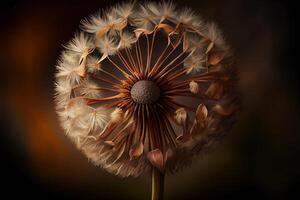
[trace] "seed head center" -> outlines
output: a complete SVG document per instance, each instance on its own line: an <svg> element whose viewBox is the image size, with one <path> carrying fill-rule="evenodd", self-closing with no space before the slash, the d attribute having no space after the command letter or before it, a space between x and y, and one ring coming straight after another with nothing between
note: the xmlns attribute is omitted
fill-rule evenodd
<svg viewBox="0 0 300 200"><path fill-rule="evenodd" d="M146 104L153 103L159 99L160 95L160 89L156 84L155 82L148 80L140 80L133 85L131 89L131 96L134 102L142 104Z"/></svg>

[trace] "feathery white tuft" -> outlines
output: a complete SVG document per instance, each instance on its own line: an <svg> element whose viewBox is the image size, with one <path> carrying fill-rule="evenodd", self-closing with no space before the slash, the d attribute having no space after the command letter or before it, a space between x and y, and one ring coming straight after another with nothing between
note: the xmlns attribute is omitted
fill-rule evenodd
<svg viewBox="0 0 300 200"><path fill-rule="evenodd" d="M68 136L76 143L79 148L82 143L88 135L96 134L102 129L103 129L109 120L110 113L111 113L110 109L99 107L101 108L93 108L87 105L84 100L80 99L72 99L67 105L64 109L62 109L57 112L60 118L62 126Z"/></svg>
<svg viewBox="0 0 300 200"><path fill-rule="evenodd" d="M195 21L199 20L197 16L193 10L189 8L183 8L179 13L175 23L178 23L183 24L188 26L192 26L195 22Z"/></svg>
<svg viewBox="0 0 300 200"><path fill-rule="evenodd" d="M105 17L106 26L110 27L111 29L120 31L122 28L119 27L120 24L124 23L124 19L121 18L117 16L116 11L117 10L111 9L111 11L107 13L106 18Z"/></svg>
<svg viewBox="0 0 300 200"><path fill-rule="evenodd" d="M97 98L101 97L101 90L100 92L98 84L95 83L91 81L87 80L85 80L80 86L78 89L81 97L82 96L83 96L91 98Z"/></svg>
<svg viewBox="0 0 300 200"><path fill-rule="evenodd" d="M152 22L156 24L157 23L159 23L160 19L160 15L161 15L158 4L155 2L150 2L152 1L148 2L145 5L145 9L147 9L150 16L151 16L152 20Z"/></svg>
<svg viewBox="0 0 300 200"><path fill-rule="evenodd" d="M89 108L86 113L82 116L81 120L81 124L85 127L87 132L89 133L102 130L105 126L109 120L110 110L102 107L96 108L89 107Z"/></svg>
<svg viewBox="0 0 300 200"><path fill-rule="evenodd" d="M59 79L62 78L63 78L67 81L73 86L77 84L81 81L81 77L79 72L82 66L79 65L79 61L81 56L77 54L75 54L71 51L66 51L62 54L62 58L60 62L59 60L57 67L56 65L57 72L55 76Z"/></svg>
<svg viewBox="0 0 300 200"><path fill-rule="evenodd" d="M126 31L127 32L122 32L120 35L120 39L119 44L117 48L120 49L127 48L131 48L132 44L134 44L137 40L134 35L135 34L132 34Z"/></svg>
<svg viewBox="0 0 300 200"><path fill-rule="evenodd" d="M77 99L73 99L70 101L68 103L65 109L66 112L65 113L66 117L71 118L75 118L81 115L86 113L88 111L89 107L88 105L87 107L85 100L79 98Z"/></svg>
<svg viewBox="0 0 300 200"><path fill-rule="evenodd" d="M56 104L57 109L59 109L64 108L67 104L71 97L72 88L71 83L63 79L59 79L55 84L55 99L57 106Z"/></svg>
<svg viewBox="0 0 300 200"><path fill-rule="evenodd" d="M207 68L203 66L205 62L204 56L201 54L192 54L191 56L186 59L184 63L184 67L187 69L187 74L194 73L196 73L204 69L208 69Z"/></svg>
<svg viewBox="0 0 300 200"><path fill-rule="evenodd" d="M114 55L117 50L117 47L114 38L107 36L105 36L98 40L96 45L99 50L103 55L100 61L104 60L107 56Z"/></svg>
<svg viewBox="0 0 300 200"><path fill-rule="evenodd" d="M82 29L87 32L90 33L95 33L105 26L106 24L105 20L101 17L101 13L100 12L96 14L89 17L89 19L86 19L82 21Z"/></svg>
<svg viewBox="0 0 300 200"><path fill-rule="evenodd" d="M75 36L72 40L72 41L68 43L65 47L67 49L74 52L81 54L87 53L91 52L94 48L94 43L92 39L87 36L82 32L78 33L80 34L75 34Z"/></svg>
<svg viewBox="0 0 300 200"><path fill-rule="evenodd" d="M212 23L208 23L206 29L204 30L204 34L213 42L214 46L216 46L221 49L226 49L227 47L227 46L222 33L215 23L211 22Z"/></svg>
<svg viewBox="0 0 300 200"><path fill-rule="evenodd" d="M164 20L168 20L172 21L173 20L174 22L174 19L177 13L175 9L176 8L174 4L170 0L169 2L165 1L161 1L163 2L159 2L156 8L152 10L153 13L161 19L159 19L160 23L164 21Z"/></svg>
<svg viewBox="0 0 300 200"><path fill-rule="evenodd" d="M110 115L112 121L117 122L121 120L124 114L124 113L120 108L116 108Z"/></svg>
<svg viewBox="0 0 300 200"><path fill-rule="evenodd" d="M101 63L98 63L99 58L98 58L94 56L88 56L87 59L86 68L87 66L87 71L91 73L94 73L100 70L101 66Z"/></svg>
<svg viewBox="0 0 300 200"><path fill-rule="evenodd" d="M183 48L187 50L189 52L191 52L197 49L198 51L202 49L206 44L207 43L205 39L196 33L187 32L185 35L183 42Z"/></svg>
<svg viewBox="0 0 300 200"><path fill-rule="evenodd" d="M158 22L154 19L158 19L156 17L151 10L147 9L147 6L140 5L139 10L134 16L133 23L134 26L138 28L143 29L150 32L154 29L155 23L157 23ZM149 8L149 5L148 6Z"/></svg>
<svg viewBox="0 0 300 200"><path fill-rule="evenodd" d="M134 9L135 3L134 1L130 1L128 2L124 2L117 5L116 6L114 9L115 13L120 17L127 20L132 16Z"/></svg>

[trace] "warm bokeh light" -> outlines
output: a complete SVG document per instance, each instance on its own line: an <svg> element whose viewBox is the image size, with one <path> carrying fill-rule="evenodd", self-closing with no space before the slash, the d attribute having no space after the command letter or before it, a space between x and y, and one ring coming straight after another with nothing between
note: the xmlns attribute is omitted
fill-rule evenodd
<svg viewBox="0 0 300 200"><path fill-rule="evenodd" d="M296 65L292 62L293 52L293 21L287 5L280 2L264 1L260 3L249 1L232 0L228 1L211 0L200 2L187 0L185 4L198 10L205 19L212 19L218 23L235 51L240 77L240 89L243 95L244 102L239 122L227 137L213 148L207 155L200 159L190 168L184 170L173 177L166 177L166 199L200 199L245 198L259 198L272 199L276 197L283 197L288 194L296 182L296 154L300 149L296 145L299 139L297 132L297 121L299 117L295 114L298 97L296 93ZM74 3L14 3L8 4L2 14L0 43L2 44L1 53L1 118L1 149L5 158L1 162L7 175L7 188L15 187L26 190L25 195L41 197L45 192L49 198L59 196L63 199L143 199L150 195L149 177L143 177L136 179L121 179L108 174L101 169L93 166L71 143L65 136L59 125L54 109L53 94L55 65L62 47L73 35L82 19L90 14L117 1L100 1L90 2L78 1Z"/></svg>

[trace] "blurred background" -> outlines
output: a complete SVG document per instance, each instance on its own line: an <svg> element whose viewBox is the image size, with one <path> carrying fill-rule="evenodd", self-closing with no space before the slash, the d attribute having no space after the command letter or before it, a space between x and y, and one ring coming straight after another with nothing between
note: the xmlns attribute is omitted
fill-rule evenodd
<svg viewBox="0 0 300 200"><path fill-rule="evenodd" d="M300 178L299 173L300 134L299 129L299 83L297 70L299 66L296 60L296 31L295 6L286 1L276 1L206 0L200 1L186 0L178 2L181 6L186 5L195 9L206 19L212 20L218 23L235 52L240 76L240 90L243 96L243 109L238 122L232 131L206 155L196 160L192 166L175 175L166 177L165 200L188 200L193 199L209 200L222 199L286 199L297 191L297 184ZM54 111L53 92L55 66L63 45L70 39L79 28L80 20L99 10L117 2L113 0L105 1L92 1L55 2L49 1L43 3L39 1L15 2L10 1L1 3L0 42L0 62L1 68L0 81L1 87L0 114L1 132L0 136L1 176L1 196L8 195L10 200L15 197L47 199L146 199L150 198L150 177L146 175L139 178L122 179L109 174L99 168L94 167L71 143L60 128Z"/></svg>

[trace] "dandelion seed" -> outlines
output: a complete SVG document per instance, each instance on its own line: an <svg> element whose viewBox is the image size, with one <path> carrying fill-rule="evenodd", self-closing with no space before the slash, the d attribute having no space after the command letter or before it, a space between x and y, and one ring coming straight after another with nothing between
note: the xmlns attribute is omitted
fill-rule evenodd
<svg viewBox="0 0 300 200"><path fill-rule="evenodd" d="M57 68L58 72L57 71L56 77L59 79L63 79L72 85L72 86L77 84L80 82L81 78L81 67L79 63L80 59L80 55L74 55L72 52L68 51L63 53L62 60L58 62Z"/></svg>
<svg viewBox="0 0 300 200"><path fill-rule="evenodd" d="M191 81L189 84L189 86L190 92L194 94L198 94L199 92L199 87L198 83L194 82L196 81Z"/></svg>
<svg viewBox="0 0 300 200"><path fill-rule="evenodd" d="M164 22L162 21L167 20L171 21L174 20L175 17L177 13L178 12L174 9L177 8L174 6L176 5L171 2L161 1L163 2L160 2L158 6L159 12L155 14L158 16L160 16L160 22Z"/></svg>
<svg viewBox="0 0 300 200"><path fill-rule="evenodd" d="M194 11L190 8L186 8L182 9L179 13L179 14L178 18L174 19L176 20L176 23L181 24L185 24L183 25L190 26L192 29L194 24L195 23L199 23L199 20L197 16Z"/></svg>
<svg viewBox="0 0 300 200"><path fill-rule="evenodd" d="M123 117L124 113L123 112L120 108L116 108L110 115L112 121L117 122L121 121Z"/></svg>
<svg viewBox="0 0 300 200"><path fill-rule="evenodd" d="M130 33L126 32L122 32L120 35L120 39L119 44L117 48L120 49L127 48L131 48L131 47L136 41L136 39L134 35Z"/></svg>
<svg viewBox="0 0 300 200"><path fill-rule="evenodd" d="M56 105L58 109L60 108L64 108L66 106L70 99L71 98L72 88L71 84L67 81L63 79L59 79L55 84L55 91L56 96L55 101L56 99Z"/></svg>
<svg viewBox="0 0 300 200"><path fill-rule="evenodd" d="M138 28L145 30L149 32L153 31L154 27L155 27L155 23L157 23L156 19L157 19L156 17L151 10L147 9L147 7L142 5L140 5L140 10L136 12L134 17L133 18L133 25Z"/></svg>
<svg viewBox="0 0 300 200"><path fill-rule="evenodd" d="M76 53L83 54L89 53L94 47L94 42L89 38L82 32L80 33L75 35L74 39L72 39L72 41L67 44L65 48Z"/></svg>
<svg viewBox="0 0 300 200"><path fill-rule="evenodd" d="M98 62L99 60L100 59L94 56L90 56L88 57L87 58L87 64L86 62L87 71L90 73L94 73L100 70L101 66L101 63Z"/></svg>
<svg viewBox="0 0 300 200"><path fill-rule="evenodd" d="M207 69L204 65L205 60L203 55L195 54L196 55L191 55L190 57L185 60L184 65L187 70L187 74L191 74L190 73L194 74L202 70Z"/></svg>
<svg viewBox="0 0 300 200"><path fill-rule="evenodd" d="M115 42L114 38L107 36L102 37L104 38L99 39L96 45L99 49L100 53L104 54L103 55L100 59L101 62L103 60L108 56L114 55L117 50L117 46Z"/></svg>
<svg viewBox="0 0 300 200"><path fill-rule="evenodd" d="M212 22L207 24L206 29L204 29L204 34L210 39L212 43L211 44L216 46L220 49L226 49L227 47L226 43L224 39L223 35L215 23Z"/></svg>
<svg viewBox="0 0 300 200"><path fill-rule="evenodd" d="M187 119L187 110L186 112L185 108L180 108L176 110L175 113L175 121L180 125L184 125L186 123Z"/></svg>
<svg viewBox="0 0 300 200"><path fill-rule="evenodd" d="M127 2L119 4L114 8L115 13L121 18L127 20L129 20L133 14L134 10L135 3L133 1L131 2Z"/></svg>
<svg viewBox="0 0 300 200"><path fill-rule="evenodd" d="M87 128L87 132L89 133L92 131L97 131L103 129L109 120L109 117L110 111L104 108L100 108L90 108L86 114L83 117L82 121L84 124L83 126Z"/></svg>
<svg viewBox="0 0 300 200"><path fill-rule="evenodd" d="M85 80L77 89L80 96L82 96L90 98L97 98L101 97L101 88L95 83L89 80ZM76 93L76 89L74 89L75 91Z"/></svg>

